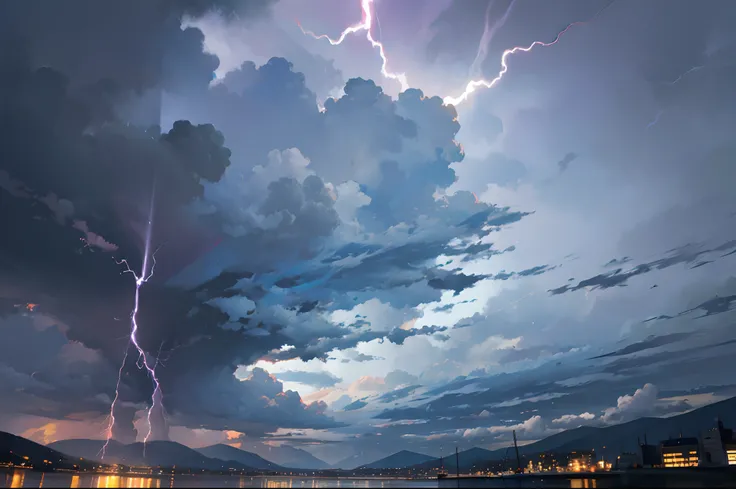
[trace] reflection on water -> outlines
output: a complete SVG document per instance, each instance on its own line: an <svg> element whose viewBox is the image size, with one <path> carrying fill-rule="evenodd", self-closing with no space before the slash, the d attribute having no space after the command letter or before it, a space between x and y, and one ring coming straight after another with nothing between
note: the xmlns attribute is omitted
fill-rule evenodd
<svg viewBox="0 0 736 489"><path fill-rule="evenodd" d="M45 474L24 470L0 471L0 488L65 488L188 488L204 487L223 488L338 488L343 489L372 488L438 488L439 483L435 480L410 481L406 480L348 479L282 477L200 476L179 475L175 476L132 476L50 473ZM608 489L628 487L667 487L671 488L690 487L712 488L717 487L735 487L732 474L722 474L698 473L688 476L688 472L666 473L649 473L642 471L624 477L582 478L554 477L467 479L461 481L463 487L508 489L521 488ZM454 488L457 481L444 480L441 487Z"/></svg>
<svg viewBox="0 0 736 489"><path fill-rule="evenodd" d="M4 480L4 484L0 487L13 488L50 487L89 488L159 488L163 487L176 488L213 487L221 488L228 487L237 488L343 488L348 489L357 488L383 488L387 489L398 488L406 488L437 487L437 481L375 480L319 479L283 477L208 477L197 476L155 477L100 475L77 475L57 473L40 473L23 470L17 470L11 473L0 473L0 484Z"/></svg>
<svg viewBox="0 0 736 489"><path fill-rule="evenodd" d="M573 479L569 481L571 482L571 488L597 489L597 483L596 479Z"/></svg>
<svg viewBox="0 0 736 489"><path fill-rule="evenodd" d="M13 473L12 477L12 481L10 487L13 488L20 488L24 486L25 475L25 471L17 471Z"/></svg>

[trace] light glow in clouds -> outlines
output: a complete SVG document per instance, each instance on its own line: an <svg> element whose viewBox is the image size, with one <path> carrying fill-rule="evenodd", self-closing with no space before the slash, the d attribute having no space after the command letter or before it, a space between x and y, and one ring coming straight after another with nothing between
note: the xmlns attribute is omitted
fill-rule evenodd
<svg viewBox="0 0 736 489"><path fill-rule="evenodd" d="M130 344L134 345L139 355L137 365L140 369L145 368L153 383L154 389L151 397L152 403L148 410L147 416L149 428L143 443L143 452L145 457L145 447L152 433L152 425L151 414L156 405L156 397L161 394L160 384L155 371L158 361L152 366L138 341L138 325L137 316L139 308L140 290L143 284L147 282L154 274L156 262L154 253L150 253L153 212L153 196L152 196L145 240L143 265L140 274L131 269L129 263L124 259L116 263L127 267L122 273L131 273L135 279L134 307L131 313L131 328L130 337L119 372L114 398L111 405L106 440L101 450L101 459L105 456L108 445L113 435L113 428L115 423L114 410L119 398L119 392L124 368L127 360ZM149 256L152 262L149 272Z"/></svg>
<svg viewBox="0 0 736 489"><path fill-rule="evenodd" d="M373 47L378 49L382 62L381 73L386 78L398 81L401 85L401 92L408 90L409 86L405 73L388 72L388 59L383 44L372 37L372 31L374 15L372 11L374 0L361 0L362 18L361 22L348 27L335 40L324 34L319 35L304 29L298 21L299 26L303 33L317 39L326 39L334 46L342 43L348 35L366 31L366 37ZM535 41L527 46L517 46L504 51L501 58L501 69L494 79L488 80L484 79L472 80L467 84L464 91L456 97L450 96L443 97L444 104L457 106L468 99L470 95L480 88L492 88L501 80L508 70L507 60L510 55L520 52L529 52L536 46L543 46L548 47L558 43L561 37L574 26L584 24L589 21L579 21L568 24L562 31L560 31L552 42ZM498 24L505 23L513 5L513 1L501 20ZM610 1L607 5L597 12L591 20L596 18L614 2Z"/></svg>

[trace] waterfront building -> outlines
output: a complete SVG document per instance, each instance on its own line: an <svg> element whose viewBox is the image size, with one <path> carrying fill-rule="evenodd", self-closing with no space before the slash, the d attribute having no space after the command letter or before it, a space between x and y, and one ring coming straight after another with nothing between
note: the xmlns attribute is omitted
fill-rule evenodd
<svg viewBox="0 0 736 489"><path fill-rule="evenodd" d="M700 445L701 449L700 462L700 466L717 466L736 465L736 453L734 450L736 447L736 441L734 438L732 429L726 429L720 419L718 419L716 427L712 429L702 432L700 438Z"/></svg>
<svg viewBox="0 0 736 489"><path fill-rule="evenodd" d="M532 464L531 470L537 472L550 472L557 471L559 464L557 455L553 452L548 453L544 452L539 454L535 457L536 461L536 464Z"/></svg>
<svg viewBox="0 0 736 489"><path fill-rule="evenodd" d="M720 432L714 428L701 433L700 439L701 447L701 454L699 466L722 466L727 465L727 459L725 447L721 439Z"/></svg>
<svg viewBox="0 0 736 489"><path fill-rule="evenodd" d="M733 442L726 445L725 449L726 447L727 464L730 466L736 466L736 443Z"/></svg>
<svg viewBox="0 0 736 489"><path fill-rule="evenodd" d="M679 438L666 440L661 443L661 448L663 463L664 467L670 468L677 467L694 467L698 465L699 461L699 442L697 438L691 437Z"/></svg>
<svg viewBox="0 0 736 489"><path fill-rule="evenodd" d="M622 470L636 468L641 466L638 455L634 453L625 452L617 457L616 464L616 470Z"/></svg>
<svg viewBox="0 0 736 489"><path fill-rule="evenodd" d="M662 466L662 456L659 445L648 444L646 433L644 436L644 443L639 443L640 449L640 456L641 466L645 468L654 468Z"/></svg>
<svg viewBox="0 0 736 489"><path fill-rule="evenodd" d="M587 471L588 470L596 465L596 454L594 450L578 450L572 451L568 454L568 470L575 472Z"/></svg>

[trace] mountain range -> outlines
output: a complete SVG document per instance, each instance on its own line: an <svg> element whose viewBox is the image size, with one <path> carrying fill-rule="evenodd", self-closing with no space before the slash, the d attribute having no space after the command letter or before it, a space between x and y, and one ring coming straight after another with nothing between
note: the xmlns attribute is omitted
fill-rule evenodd
<svg viewBox="0 0 736 489"><path fill-rule="evenodd" d="M47 466L57 468L72 469L75 465L81 468L90 468L99 464L90 460L80 460L79 457L71 457L65 454L45 446L19 436L0 431L0 462L12 462L16 464L26 463L35 467L43 467Z"/></svg>
<svg viewBox="0 0 736 489"><path fill-rule="evenodd" d="M371 463L358 467L358 469L383 469L402 468L422 464L434 460L435 458L427 455L410 451L404 450Z"/></svg>
<svg viewBox="0 0 736 489"><path fill-rule="evenodd" d="M179 443L168 441L150 441L145 446L145 452L143 443L124 444L110 439L103 462L135 466L146 466L177 467L200 470L202 469L215 471L232 469L243 470L256 470L257 468L235 461L208 457L199 452ZM101 450L104 442L100 440L77 439L59 441L49 444L49 448L76 457L80 457L91 460L101 460Z"/></svg>
<svg viewBox="0 0 736 489"><path fill-rule="evenodd" d="M584 426L558 433L531 444L520 446L519 451L523 457L549 451L562 452L585 449L594 449L599 456L612 459L623 452L638 452L639 441L657 445L663 440L680 436L698 436L701 432L716 426L716 421L719 417L726 426L736 426L736 397L702 407L680 415L664 418L643 417L623 424L601 427ZM489 461L498 461L514 457L513 449L504 448L495 450L488 450L480 448L473 448L459 453L460 467L461 471L478 467ZM414 466L416 468L438 468L442 465L451 472L456 469L455 456L453 454L443 459L436 459Z"/></svg>
<svg viewBox="0 0 736 489"><path fill-rule="evenodd" d="M251 443L240 447L241 450L255 454L280 466L294 469L321 470L331 468L329 464L313 455L305 450L283 444L279 446L274 446L263 443Z"/></svg>
<svg viewBox="0 0 736 489"><path fill-rule="evenodd" d="M179 443L167 441L153 441L146 444L145 457L142 443L124 444L111 439L106 451L105 462L129 465L143 465L169 467L174 466L193 469L224 470L231 468L242 470L260 470L277 471L289 469L302 469L315 470L329 468L328 464L303 450L287 446L275 447L264 447L260 445L253 445L256 450L263 451L277 458L282 464L273 463L259 454L222 444L214 445L195 450ZM61 440L48 445L49 447L63 453L92 460L99 460L103 441L84 439Z"/></svg>
<svg viewBox="0 0 736 489"><path fill-rule="evenodd" d="M732 427L736 425L736 397L696 409L680 415L664 418L641 418L622 424L602 427L584 426L564 431L518 448L522 457L553 451L562 453L582 449L594 449L600 457L611 459L623 452L637 452L639 441L648 440L652 445L676 436L698 436L700 432L715 426L717 418ZM213 470L285 471L291 469L321 470L330 468L328 464L303 450L285 445L271 446L259 443L252 446L253 452L221 444L195 450L179 443L167 441L155 441L147 443L144 452L142 443L124 444L111 439L104 462L126 464ZM25 456L36 467L44 467L44 460L53 461L56 467L93 466L100 460L101 440L64 440L51 443L47 447L15 435L0 432L0 460L23 462ZM355 466L359 469L438 468L442 466L452 473L456 468L455 455L451 454L441 459L410 451L402 451L367 464L353 463L358 458L350 457L336 464L331 468L349 469ZM483 467L492 461L500 461L514 458L513 450L506 448L491 450L475 447L459 453L460 471Z"/></svg>
<svg viewBox="0 0 736 489"><path fill-rule="evenodd" d="M219 444L197 449L196 451L205 456L210 458L222 460L233 460L247 466L262 470L280 471L285 469L284 468L271 462L256 454L227 445L223 444Z"/></svg>

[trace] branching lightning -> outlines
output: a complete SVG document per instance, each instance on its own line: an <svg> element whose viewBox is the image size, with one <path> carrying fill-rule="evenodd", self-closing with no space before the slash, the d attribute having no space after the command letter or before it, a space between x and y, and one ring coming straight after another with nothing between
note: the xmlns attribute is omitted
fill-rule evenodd
<svg viewBox="0 0 736 489"><path fill-rule="evenodd" d="M683 78L690 74L698 71L706 67L702 65L697 65L692 67L678 76L678 77L671 81L665 82L666 85L673 86L677 85ZM658 111L653 120L648 123L646 127L647 130L651 128L657 124L664 113L664 109Z"/></svg>
<svg viewBox="0 0 736 489"><path fill-rule="evenodd" d="M484 28L478 48L476 56L470 68L469 73L470 77L476 77L481 71L481 67L488 55L488 49L492 40L496 33L506 22L517 0L512 0L501 18L496 21L492 26L489 25L490 17L490 12L494 2L490 1L486 11Z"/></svg>
<svg viewBox="0 0 736 489"><path fill-rule="evenodd" d="M652 121L650 121L646 127L646 129L649 129L658 123L660 119L664 112L663 110L660 110Z"/></svg>
<svg viewBox="0 0 736 489"><path fill-rule="evenodd" d="M119 398L119 394L124 368L127 362L128 354L131 343L139 354L136 364L140 370L145 368L153 383L154 389L151 397L152 401L147 413L148 425L148 431L143 442L143 448L145 457L145 447L152 434L151 413L157 405L156 398L161 396L161 387L155 370L159 363L157 358L156 363L152 365L138 340L138 332L139 328L137 315L139 310L140 298L140 288L153 277L156 265L156 250L151 254L151 240L154 204L154 199L152 195L145 240L143 264L140 273L136 273L125 259L115 262L119 265L125 265L125 270L121 273L129 273L133 275L135 282L134 305L130 315L131 319L131 327L129 339L121 366L119 370L114 399L111 405L106 440L101 450L101 458L104 458L113 433L113 428L115 423L114 410ZM151 264L149 269L149 259Z"/></svg>
<svg viewBox="0 0 736 489"><path fill-rule="evenodd" d="M317 39L326 39L334 46L342 43L348 35L366 31L366 37L373 47L378 49L382 62L381 72L384 77L398 81L401 85L401 90L404 91L410 87L404 73L392 73L387 70L388 60L383 44L372 37L372 28L374 15L372 11L373 0L361 0L362 21L345 29L336 40L324 34L319 35L304 29L298 21L297 22L303 33ZM492 88L501 80L508 70L507 61L508 57L519 52L528 52L538 45L548 47L558 43L561 37L574 26L583 25L595 19L613 4L616 0L611 0L588 21L579 21L571 23L556 35L554 40L550 42L535 41L527 46L518 46L505 50L501 57L501 69L494 79L488 80L484 79L472 80L467 84L464 91L458 97L446 96L442 99L445 105L458 105L467 100L478 88ZM512 2L504 15L491 30L484 29L484 36L492 35L496 28L505 22L514 2ZM480 49L478 55L482 54Z"/></svg>
<svg viewBox="0 0 736 489"><path fill-rule="evenodd" d="M371 7L374 0L361 0L362 16L362 21L345 29L336 40L335 40L324 34L318 35L310 31L304 29L297 20L297 23L304 34L312 37L316 39L326 39L331 45L335 46L341 44L346 38L349 35L364 31L367 39L373 47L377 49L382 60L381 73L385 78L397 81L401 86L401 92L405 91L410 88L405 73L394 73L388 71L388 59L382 42L377 41L373 38L372 29L374 16Z"/></svg>
<svg viewBox="0 0 736 489"><path fill-rule="evenodd" d="M686 76L691 73L698 71L704 68L704 66L698 65L692 67L680 75L675 79L673 81L667 82L668 85L673 86L677 84L679 82Z"/></svg>

